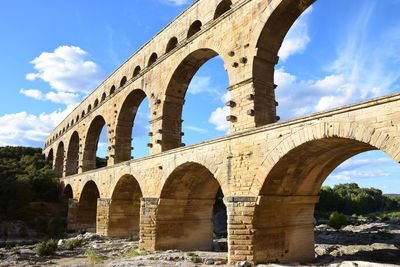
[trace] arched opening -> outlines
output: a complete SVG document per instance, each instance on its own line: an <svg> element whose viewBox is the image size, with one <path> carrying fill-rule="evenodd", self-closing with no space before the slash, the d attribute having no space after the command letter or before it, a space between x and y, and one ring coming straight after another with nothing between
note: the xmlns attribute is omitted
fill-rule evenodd
<svg viewBox="0 0 400 267"><path fill-rule="evenodd" d="M150 57L148 61L147 67L148 66L150 66L156 62L158 58L158 55L155 53L153 53Z"/></svg>
<svg viewBox="0 0 400 267"><path fill-rule="evenodd" d="M269 172L263 184L255 211L253 226L255 231L254 242L254 263L272 262L291 262L295 261L306 262L314 259L314 231L313 218L315 205L318 201L321 186L331 172L346 160L360 153L378 149L370 144L352 139L337 137L329 137L306 142L290 150L283 156L279 160Z"/></svg>
<svg viewBox="0 0 400 267"><path fill-rule="evenodd" d="M98 106L99 102L99 101L97 98L94 103L94 106L92 107L96 108Z"/></svg>
<svg viewBox="0 0 400 267"><path fill-rule="evenodd" d="M49 154L48 152L47 160L51 165L52 167L54 163L54 161L53 163L54 159L54 154L53 149L50 149ZM53 140L54 142L54 137Z"/></svg>
<svg viewBox="0 0 400 267"><path fill-rule="evenodd" d="M129 175L125 175L120 178L114 190L112 196L109 214L108 236L113 237L133 237L136 241L139 236L140 208L140 201L142 194L139 184L133 176Z"/></svg>
<svg viewBox="0 0 400 267"><path fill-rule="evenodd" d="M157 213L156 228L156 249L206 250L212 250L213 246L213 234L214 230L213 221L213 207L216 201L215 198L220 187L219 183L208 169L197 163L185 163L174 170L169 176L164 185L162 190Z"/></svg>
<svg viewBox="0 0 400 267"><path fill-rule="evenodd" d="M101 100L102 103L106 98L106 94L105 91L102 95Z"/></svg>
<svg viewBox="0 0 400 267"><path fill-rule="evenodd" d="M146 146L146 142L149 138L147 136L147 130L149 114L147 112L143 114L143 112L149 109L147 98L145 93L139 89L135 89L126 98L123 103L120 111L118 117L116 130L115 151L115 163L126 161L131 159L133 155L132 150L133 148L135 152L141 150L139 155L145 155L148 150ZM140 145L135 142L135 139L141 139ZM135 146L137 144L140 148Z"/></svg>
<svg viewBox="0 0 400 267"><path fill-rule="evenodd" d="M77 115L76 120L76 122L78 122L80 118L79 115Z"/></svg>
<svg viewBox="0 0 400 267"><path fill-rule="evenodd" d="M62 202L68 204L69 199L72 199L73 197L73 191L71 185L68 184L64 189L63 191L62 198Z"/></svg>
<svg viewBox="0 0 400 267"><path fill-rule="evenodd" d="M214 19L216 19L231 9L232 2L229 0L223 0L223 1L219 3L215 11L214 15Z"/></svg>
<svg viewBox="0 0 400 267"><path fill-rule="evenodd" d="M97 199L100 198L100 194L96 184L92 181L88 181L85 185L80 196L77 215L77 219L78 229L85 230L91 232L96 232L96 226L97 204Z"/></svg>
<svg viewBox="0 0 400 267"><path fill-rule="evenodd" d="M194 22L193 22L189 28L187 35L187 38L190 38L191 37L201 30L202 25L201 21L197 20Z"/></svg>
<svg viewBox="0 0 400 267"><path fill-rule="evenodd" d="M72 175L78 173L79 159L79 136L77 132L75 131L72 135L69 142L67 154L66 163L66 176Z"/></svg>
<svg viewBox="0 0 400 267"><path fill-rule="evenodd" d="M121 79L120 83L120 87L122 87L126 84L127 80L126 76L125 76Z"/></svg>
<svg viewBox="0 0 400 267"><path fill-rule="evenodd" d="M57 149L55 161L54 168L54 172L56 177L61 177L63 176L64 166L64 143L62 142L60 142Z"/></svg>
<svg viewBox="0 0 400 267"><path fill-rule="evenodd" d="M86 117L85 116L85 111L82 111L81 119L82 118Z"/></svg>
<svg viewBox="0 0 400 267"><path fill-rule="evenodd" d="M69 199L72 199L73 197L73 193L71 185L67 185L64 189L61 198L61 203L62 201L65 217L69 216L68 215L68 209Z"/></svg>
<svg viewBox="0 0 400 267"><path fill-rule="evenodd" d="M113 95L115 93L115 89L116 89L114 85L113 85L110 90L110 95Z"/></svg>
<svg viewBox="0 0 400 267"><path fill-rule="evenodd" d="M87 111L88 115L89 114L92 108L91 104L89 104Z"/></svg>
<svg viewBox="0 0 400 267"><path fill-rule="evenodd" d="M166 52L164 53L169 53L171 51L176 47L178 43L178 39L176 37L172 37L169 41L166 48Z"/></svg>
<svg viewBox="0 0 400 267"><path fill-rule="evenodd" d="M216 131L213 130L214 126L211 119L213 111L219 111L225 120L223 112L230 112L229 107L225 107L224 99L227 94L227 89L229 86L229 79L227 73L224 68L224 62L213 49L200 49L193 52L184 59L177 68L169 81L166 93L166 98L163 105L162 140L161 147L163 151L179 147L183 145L182 134L186 144L191 144L219 137L227 132L230 123L224 125ZM182 118L184 120L185 132L182 128ZM185 103L185 109L182 108Z"/></svg>
<svg viewBox="0 0 400 267"><path fill-rule="evenodd" d="M138 76L141 71L141 67L140 66L136 66L133 73L133 77L134 77Z"/></svg>
<svg viewBox="0 0 400 267"><path fill-rule="evenodd" d="M83 171L87 171L95 169L101 167L107 166L107 161L96 157L98 150L99 146L101 147L107 147L107 143L105 144L101 143L99 145L99 141L101 138L102 133L107 133L107 127L105 121L103 117L99 115L95 117L91 123L86 135L86 139L83 152L83 163L82 167Z"/></svg>

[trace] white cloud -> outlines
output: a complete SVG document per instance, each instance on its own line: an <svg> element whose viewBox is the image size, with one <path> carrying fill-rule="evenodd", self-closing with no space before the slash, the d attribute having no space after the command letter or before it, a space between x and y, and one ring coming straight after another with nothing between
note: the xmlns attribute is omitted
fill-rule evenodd
<svg viewBox="0 0 400 267"><path fill-rule="evenodd" d="M364 166L380 165L381 164L387 163L394 162L392 158L386 157L387 158L381 157L383 158L364 159L350 159L342 163L338 168L339 169L346 169Z"/></svg>
<svg viewBox="0 0 400 267"><path fill-rule="evenodd" d="M192 1L190 0L162 0L162 2L163 2L175 5L182 5L187 4Z"/></svg>
<svg viewBox="0 0 400 267"><path fill-rule="evenodd" d="M230 127L230 124L227 120L226 122L226 117L230 115L230 108L226 106L225 107L219 108L218 108L214 111L212 113L209 119L209 121L210 123L215 125L216 126L216 130L223 131L228 131Z"/></svg>
<svg viewBox="0 0 400 267"><path fill-rule="evenodd" d="M195 75L190 84L187 92L193 95L201 93L204 93L219 94L219 90L211 85L211 77L209 76L199 76Z"/></svg>
<svg viewBox="0 0 400 267"><path fill-rule="evenodd" d="M64 92L70 92L74 93L79 92L87 94L88 93L98 86L104 77L98 65L92 61L84 60L87 56L87 52L76 46L60 46L52 52L44 52L39 56L30 62L35 65L34 66L36 73L30 73L26 75L27 79L32 81L36 79L41 79L44 81L49 83L51 87L57 91Z"/></svg>
<svg viewBox="0 0 400 267"><path fill-rule="evenodd" d="M285 61L292 55L304 52L308 44L311 40L308 33L308 29L307 20L308 16L312 11L312 6L309 7L296 21L290 29L285 38L278 53L279 58L283 61Z"/></svg>
<svg viewBox="0 0 400 267"><path fill-rule="evenodd" d="M43 95L41 91L39 90L34 89L30 89L24 90L26 89L21 89L20 92L21 93L28 97L35 98L33 99L41 100L43 99Z"/></svg>
<svg viewBox="0 0 400 267"><path fill-rule="evenodd" d="M63 92L50 92L45 95L45 99L48 100L49 100L55 103L59 103L68 105L71 104L75 104L79 103L80 99L80 95L78 94Z"/></svg>
<svg viewBox="0 0 400 267"><path fill-rule="evenodd" d="M43 94L40 90L34 89L29 89L27 90L21 89L20 92L21 93L28 97L35 98L33 99L45 101L46 100L56 103L69 105L70 104L75 104L79 103L80 99L80 95L75 93L61 92L54 92L52 91L46 94Z"/></svg>
<svg viewBox="0 0 400 267"><path fill-rule="evenodd" d="M0 132L0 146L13 145L34 146L43 146L44 140L57 125L74 109L75 105L68 105L66 109L62 111L61 110L55 111L49 114L43 113L37 116L26 112L21 112L13 114L6 114L0 117L0 124L3 128Z"/></svg>
<svg viewBox="0 0 400 267"><path fill-rule="evenodd" d="M200 133L204 133L209 132L205 129L193 126L186 126L183 128L185 128L192 131Z"/></svg>
<svg viewBox="0 0 400 267"><path fill-rule="evenodd" d="M329 176L330 179L339 180L343 180L348 181L354 179L366 178L377 177L386 177L390 175L391 174L387 172L382 170L378 170L360 171L354 170L352 171L343 171L338 173L334 175Z"/></svg>

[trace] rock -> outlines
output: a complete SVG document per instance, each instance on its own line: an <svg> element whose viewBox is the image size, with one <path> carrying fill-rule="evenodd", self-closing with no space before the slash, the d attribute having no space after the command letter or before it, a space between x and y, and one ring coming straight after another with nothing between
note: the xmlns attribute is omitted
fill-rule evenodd
<svg viewBox="0 0 400 267"><path fill-rule="evenodd" d="M212 259L205 259L204 262L204 264L211 265L215 264L214 263L214 260Z"/></svg>
<svg viewBox="0 0 400 267"><path fill-rule="evenodd" d="M236 266L245 267L252 267L252 264L246 261L240 261L236 263Z"/></svg>
<svg viewBox="0 0 400 267"><path fill-rule="evenodd" d="M59 240L58 240L57 244L58 246L62 246L65 242L65 240L61 239Z"/></svg>

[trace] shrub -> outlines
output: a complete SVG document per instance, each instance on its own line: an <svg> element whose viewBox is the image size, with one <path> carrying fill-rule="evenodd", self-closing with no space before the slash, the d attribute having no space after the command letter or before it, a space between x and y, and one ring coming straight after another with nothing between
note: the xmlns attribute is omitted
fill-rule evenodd
<svg viewBox="0 0 400 267"><path fill-rule="evenodd" d="M82 242L82 240L78 239L70 239L65 242L64 247L68 249L69 250L73 250L78 247L81 246Z"/></svg>
<svg viewBox="0 0 400 267"><path fill-rule="evenodd" d="M38 256L45 256L54 255L57 248L57 243L55 240L51 239L45 242L42 242L36 245L35 249Z"/></svg>
<svg viewBox="0 0 400 267"><path fill-rule="evenodd" d="M144 255L146 255L147 252L145 250L141 249L136 246L133 247L127 251L124 255L126 257L134 257Z"/></svg>
<svg viewBox="0 0 400 267"><path fill-rule="evenodd" d="M336 229L340 229L343 225L344 226L348 224L348 222L345 215L336 211L332 213L331 213L330 217L329 215L328 225Z"/></svg>
<svg viewBox="0 0 400 267"><path fill-rule="evenodd" d="M95 252L94 250L90 249L88 250L87 250L85 254L86 254L88 263L91 264L95 264L99 263L103 261L103 257Z"/></svg>

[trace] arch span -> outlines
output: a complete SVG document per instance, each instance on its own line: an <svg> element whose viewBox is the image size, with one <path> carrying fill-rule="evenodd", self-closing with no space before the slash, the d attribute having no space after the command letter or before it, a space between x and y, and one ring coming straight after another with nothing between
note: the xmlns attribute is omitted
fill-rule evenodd
<svg viewBox="0 0 400 267"><path fill-rule="evenodd" d="M131 175L124 175L119 180L114 189L111 199L109 214L108 236L115 237L134 237L135 239L139 237L140 207L140 200L142 196L142 192L139 184L135 178Z"/></svg>
<svg viewBox="0 0 400 267"><path fill-rule="evenodd" d="M334 123L319 123L315 125L306 127L288 137L269 153L268 157L265 161L267 172L263 172L265 179L260 190L258 204L255 209L255 214L253 220L253 226L255 230L254 243L254 257L256 263L265 262L275 260L286 262L297 260L308 261L314 259L314 227L312 223L315 205L318 201L318 195L322 184L331 172L343 162L351 157L363 152L380 149L398 161L400 150L400 142L389 135L376 129L355 123L338 122Z"/></svg>
<svg viewBox="0 0 400 267"><path fill-rule="evenodd" d="M115 163L126 161L131 159L131 143L133 124L136 114L141 103L146 98L146 94L141 89L136 89L131 92L125 99L120 110L118 117L116 129L115 150Z"/></svg>
<svg viewBox="0 0 400 267"><path fill-rule="evenodd" d="M64 188L62 196L62 202L66 204L68 204L69 199L72 199L73 197L73 193L72 186L69 184L67 184Z"/></svg>
<svg viewBox="0 0 400 267"><path fill-rule="evenodd" d="M78 173L79 159L79 136L78 132L75 131L72 135L69 142L68 147L66 162L66 176L72 175Z"/></svg>
<svg viewBox="0 0 400 267"><path fill-rule="evenodd" d="M186 250L207 250L212 249L213 233L213 229L212 212L215 201L215 197L220 186L212 173L205 166L192 162L188 162L178 167L170 174L163 187L157 213L156 236L156 249L170 249L172 248Z"/></svg>
<svg viewBox="0 0 400 267"><path fill-rule="evenodd" d="M94 181L88 181L84 186L81 192L79 200L77 216L77 221L78 229L85 229L92 232L96 231L96 226L97 204L97 200L100 196L98 188Z"/></svg>
<svg viewBox="0 0 400 267"><path fill-rule="evenodd" d="M60 142L57 148L55 160L54 167L54 172L56 176L57 177L61 177L63 176L64 166L64 143L62 142Z"/></svg>
<svg viewBox="0 0 400 267"><path fill-rule="evenodd" d="M194 75L201 67L204 64L209 60L219 55L214 49L203 48L190 53L178 66L173 73L168 84L165 96L165 100L163 105L162 138L161 150L164 151L182 146L181 136L182 128L182 112L186 93L189 85Z"/></svg>
<svg viewBox="0 0 400 267"><path fill-rule="evenodd" d="M82 169L83 171L87 171L92 170L96 168L96 153L101 132L106 123L104 119L101 115L97 115L92 121L90 125L86 134L86 138L84 147L83 152L83 160Z"/></svg>

